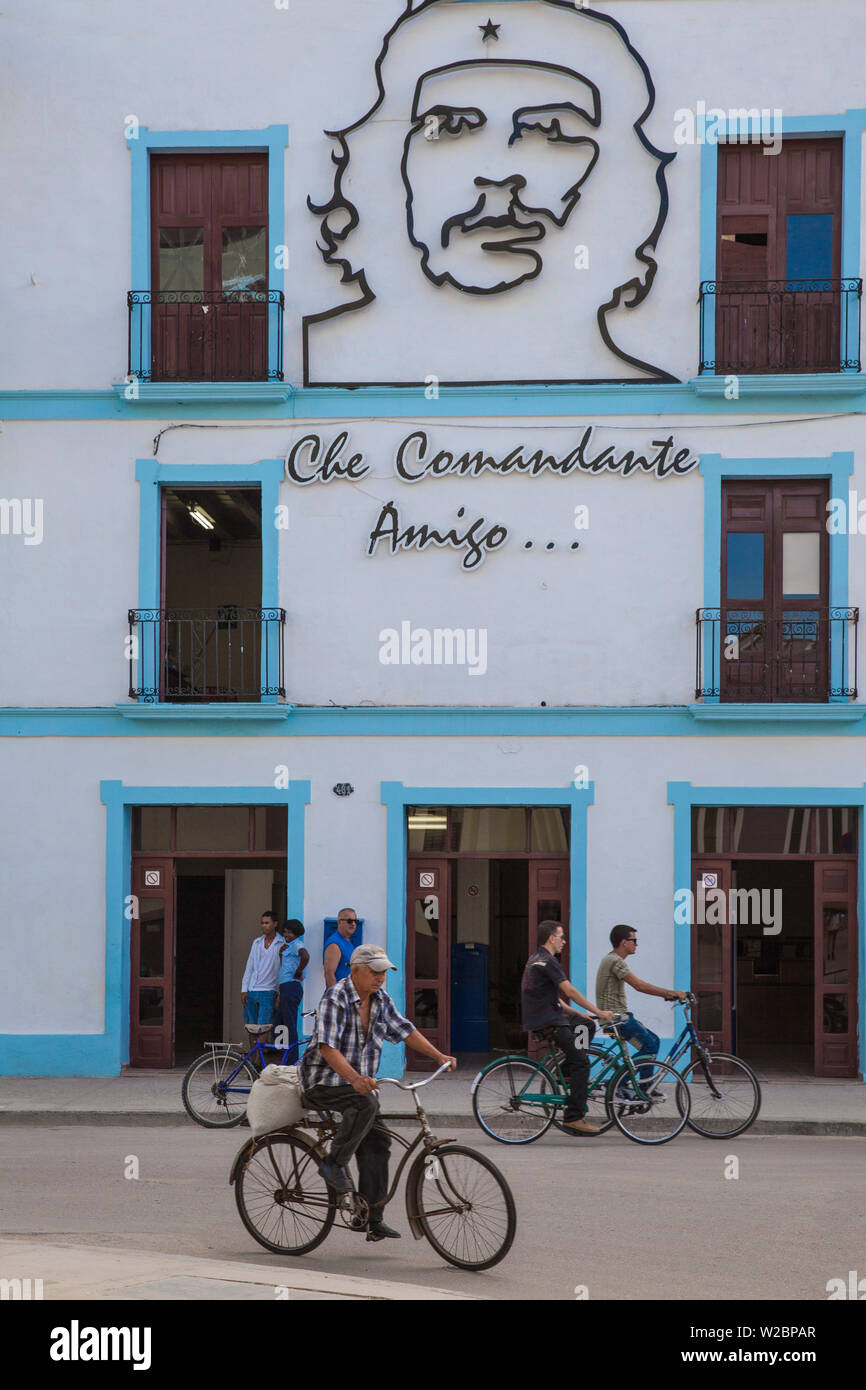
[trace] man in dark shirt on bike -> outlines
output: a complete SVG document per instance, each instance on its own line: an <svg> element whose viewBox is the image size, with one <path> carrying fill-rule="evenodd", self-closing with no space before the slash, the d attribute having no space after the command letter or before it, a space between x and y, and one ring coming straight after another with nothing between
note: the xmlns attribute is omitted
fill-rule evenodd
<svg viewBox="0 0 866 1390"><path fill-rule="evenodd" d="M600 1130L585 1120L589 1064L586 1050L595 1029L589 1018L564 1004L563 999L572 1000L600 1020L610 1022L614 1016L611 1012L598 1009L570 984L557 959L566 943L561 923L545 919L537 928L537 951L527 961L521 983L522 1020L524 1028L531 1032L545 1032L565 1054L564 1068L569 1077L570 1093L563 1120L564 1127L573 1134L596 1135ZM579 1028L584 1031L584 1038L574 1032Z"/></svg>

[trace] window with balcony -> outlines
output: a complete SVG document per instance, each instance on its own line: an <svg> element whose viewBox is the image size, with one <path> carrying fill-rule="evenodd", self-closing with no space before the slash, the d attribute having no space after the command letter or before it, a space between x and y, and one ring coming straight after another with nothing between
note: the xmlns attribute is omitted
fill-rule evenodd
<svg viewBox="0 0 866 1390"><path fill-rule="evenodd" d="M790 139L783 140L780 152L770 156L760 144L720 144L718 152L716 280L701 284L701 370L724 374L829 373L859 369L859 317L862 280L841 278L842 138Z"/></svg>
<svg viewBox="0 0 866 1390"><path fill-rule="evenodd" d="M856 696L856 609L829 605L830 541L826 525L829 484L827 480L734 480L722 483L721 598L719 608L698 610L698 696L719 698L722 702L819 702Z"/></svg>
<svg viewBox="0 0 866 1390"><path fill-rule="evenodd" d="M268 288L268 153L152 153L150 156L151 288L134 288L129 295L129 375L152 382L258 382L282 379L282 293Z"/></svg>
<svg viewBox="0 0 866 1390"><path fill-rule="evenodd" d="M164 702L179 704L255 702L285 694L283 670L284 610L263 607L262 503L260 487L203 487L177 485L161 487L161 563L160 602L156 608L129 610L131 662L130 695L151 703Z"/></svg>

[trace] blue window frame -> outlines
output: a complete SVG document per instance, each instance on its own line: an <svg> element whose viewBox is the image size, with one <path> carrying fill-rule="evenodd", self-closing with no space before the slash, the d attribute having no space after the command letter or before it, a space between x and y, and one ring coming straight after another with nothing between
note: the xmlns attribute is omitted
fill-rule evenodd
<svg viewBox="0 0 866 1390"><path fill-rule="evenodd" d="M200 151L268 154L269 291L282 292L285 278L285 200L284 151L289 141L288 125L272 125L258 130L152 131L144 126L135 127L126 135L131 157L132 233L131 263L132 290L151 291L151 235L150 154ZM124 393L127 400L152 399L159 394L194 399L225 398L228 393L239 399L266 399L277 393L285 397L289 392L280 384L254 383L246 393L238 383L191 383L191 391L184 382L142 387L135 383L136 391ZM145 318L138 343L142 362L149 362L151 355L150 322ZM279 368L277 334L268 333L269 375L274 376Z"/></svg>
<svg viewBox="0 0 866 1390"><path fill-rule="evenodd" d="M279 605L279 537L282 532L278 527L279 487L284 474L283 459L262 460L253 465L198 465L164 464L154 459L141 459L136 462L135 476L140 485L139 594L138 608L142 610L159 610L161 602L161 488L165 486L207 487L251 484L260 486L262 521L262 609L276 609ZM139 659L139 686L158 689L160 673L155 668L155 646L143 643ZM278 656L271 645L263 644L261 678L264 691L278 684ZM262 704L276 704L277 695L264 695ZM214 709L233 709L215 704Z"/></svg>
<svg viewBox="0 0 866 1390"><path fill-rule="evenodd" d="M841 136L843 141L841 259L840 269L842 282L860 277L860 227L862 139L866 124L866 109L850 109L841 114L793 117L782 116L780 136ZM700 267L700 283L717 280L717 260L718 143L749 136L749 128L730 118L718 124L717 139L708 139L701 150ZM860 299L854 293L845 295L840 330L840 351L847 344L859 342ZM814 258L820 254L820 238L827 234L805 226L795 231L795 261L804 263L807 256ZM778 377L739 378L739 394L771 394L779 389ZM716 343L714 296L708 295L703 309L701 353L705 344ZM812 378L799 373L794 382L799 395L814 383ZM716 394L710 379L702 383L704 394ZM838 374L849 379L859 375L854 368ZM817 272L810 269L805 272L807 279ZM788 276L795 278L789 261ZM806 223L808 218L796 219Z"/></svg>
<svg viewBox="0 0 866 1390"><path fill-rule="evenodd" d="M729 479L829 478L831 499L843 499L847 508L849 497L849 478L854 469L854 455L850 452L838 452L822 458L729 458L716 454L701 455L700 467L704 480L704 608L714 610L721 609L722 482ZM829 607L844 609L848 607L848 534L831 532L829 539L830 552ZM843 686L845 656L843 635L838 624L832 627L830 651L830 688ZM709 627L705 630L703 655L705 672L721 670L721 626L720 622L715 629ZM741 557L740 579L747 586L756 581L758 558L753 555ZM789 717L783 704L754 705L755 718ZM850 708L847 696L831 696L829 703ZM720 696L704 696L704 705L720 705ZM756 599L759 595L752 589L742 597ZM752 536L737 538L752 542Z"/></svg>

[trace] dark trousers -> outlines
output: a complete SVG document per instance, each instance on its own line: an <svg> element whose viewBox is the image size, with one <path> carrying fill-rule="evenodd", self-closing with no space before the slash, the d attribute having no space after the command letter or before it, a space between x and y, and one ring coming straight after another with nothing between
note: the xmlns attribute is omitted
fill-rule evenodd
<svg viewBox="0 0 866 1390"><path fill-rule="evenodd" d="M352 1157L356 1157L359 1173L358 1191L369 1203L371 1221L380 1221L388 1188L388 1168L391 1139L378 1122L379 1102L376 1092L360 1094L346 1083L334 1086L315 1086L304 1092L305 1103L317 1109L340 1112L342 1117L340 1126L331 1145L330 1158L342 1167L346 1166Z"/></svg>
<svg viewBox="0 0 866 1390"><path fill-rule="evenodd" d="M275 1022L275 1028L282 1026L287 1029L287 1045L291 1050L288 1059L289 1064L298 1060L298 1030L297 1026L298 1012L303 994L303 984L299 981L291 981L279 984L279 1002ZM274 1037L279 1037L275 1032Z"/></svg>
<svg viewBox="0 0 866 1390"><path fill-rule="evenodd" d="M587 1052L576 1045L574 1029L579 1028L587 1029L588 1034L587 1043L591 1041L595 1031L595 1024L582 1016L576 1016L567 1023L550 1030L550 1036L565 1055L563 1069L569 1080L570 1091L563 1118L565 1123L581 1118L585 1115L589 1070L589 1061Z"/></svg>

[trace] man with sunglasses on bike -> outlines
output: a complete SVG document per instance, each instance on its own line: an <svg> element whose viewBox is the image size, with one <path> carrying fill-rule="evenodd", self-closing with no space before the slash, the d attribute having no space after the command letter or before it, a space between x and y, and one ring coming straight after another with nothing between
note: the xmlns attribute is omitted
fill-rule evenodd
<svg viewBox="0 0 866 1390"><path fill-rule="evenodd" d="M597 1008L570 984L557 959L566 943L562 924L552 920L544 920L537 927L537 950L526 963L521 983L521 1002L523 1026L527 1031L547 1035L565 1053L565 1070L569 1077L570 1089L563 1119L563 1128L576 1135L598 1135L599 1129L586 1120L589 1062L587 1048L595 1028L589 1018L566 1005L564 1000L571 1000L603 1022L611 1022L613 1014Z"/></svg>
<svg viewBox="0 0 866 1390"><path fill-rule="evenodd" d="M627 984L639 992L669 1000L686 1001L686 992L656 986L637 977L629 968L627 961L637 950L637 934L635 929L625 924L613 926L610 935L612 950L601 960L596 977L596 997L601 1006L627 1015L627 1021L619 1026L620 1035L643 1056L654 1059L660 1046L660 1038L639 1021L629 1009L625 986ZM652 1064L644 1064L637 1070L640 1081L652 1079L653 1074ZM661 1098L661 1092L649 1091L650 1096ZM629 1096L628 1088L624 1093Z"/></svg>

